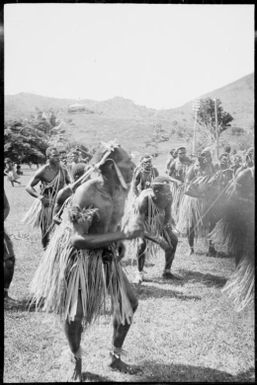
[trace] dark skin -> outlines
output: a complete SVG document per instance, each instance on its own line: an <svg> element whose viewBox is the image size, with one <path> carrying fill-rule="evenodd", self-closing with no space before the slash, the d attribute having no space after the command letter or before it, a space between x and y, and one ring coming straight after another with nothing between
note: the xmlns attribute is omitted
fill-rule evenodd
<svg viewBox="0 0 257 385"><path fill-rule="evenodd" d="M211 157L208 153L206 156L202 156L197 160L195 164L190 167L187 173L185 181L187 185L190 185L191 181L196 177L202 175L202 176L206 175L210 176L214 174L214 166L213 166ZM187 236L190 249L190 254L191 256L194 252L194 245L195 233L194 226L190 227L192 228L188 228L187 232ZM193 192L190 194L193 198L194 195ZM198 195L195 196L198 197Z"/></svg>
<svg viewBox="0 0 257 385"><path fill-rule="evenodd" d="M89 227L87 222L79 223L72 223L72 231L71 242L74 247L78 249L88 249L90 250L107 247L111 242L132 239L143 236L143 227L136 225L126 232L120 231L119 226L124 210L124 206L128 191L122 187L116 173L113 162L110 159L101 169L102 177L92 179L82 184L76 191L73 197L73 205L82 209L91 206L98 209L98 220ZM78 301L77 312L75 320L71 322L65 321L65 333L69 343L70 348L74 355L78 352L80 345L82 329L81 327L82 313L81 301ZM135 166L128 155L123 149L120 148L114 151L116 155L115 160L127 184L131 182L133 171ZM113 346L118 349L122 347L125 338L130 327L129 323L120 324L115 310L113 316ZM133 370L118 357L113 356L112 361L110 365L113 369L125 372L133 373ZM124 280L126 284L127 295L131 304L133 311L137 309L138 303L134 293L127 279L124 274ZM82 371L81 364L81 359L77 359L74 371L73 378L81 380Z"/></svg>
<svg viewBox="0 0 257 385"><path fill-rule="evenodd" d="M192 163L190 159L186 156L186 150L182 149L178 151L178 155L176 159L171 163L169 170L169 176L176 179L177 180L181 183L185 182L184 181L184 179L183 172L178 173L177 167L178 161L179 160L184 167L188 166Z"/></svg>
<svg viewBox="0 0 257 385"><path fill-rule="evenodd" d="M47 164L40 168L35 174L26 187L26 191L32 196L41 200L43 206L48 206L50 202L45 194L38 193L34 187L40 183L50 183L58 174L60 170L60 160L58 150L52 149L48 156L48 160ZM62 169L59 186L57 187L60 191L66 183L70 183L70 179L66 169ZM41 229L42 233L42 242L43 248L47 248L46 247L49 241L49 234L43 234L43 229Z"/></svg>
<svg viewBox="0 0 257 385"><path fill-rule="evenodd" d="M174 222L171 216L171 211L172 197L169 184L152 185L152 190L149 190L149 195L151 194L152 199L154 203L160 212L159 216L159 220L163 227L163 228L168 225ZM176 235L172 231L169 225L166 229L166 235L158 238L158 243L165 252L165 270L169 270L173 261L177 244L177 239ZM145 193L141 200L139 195L139 201L138 203L140 219L143 221L147 218L148 214L148 199ZM144 266L145 260L145 252L146 244L143 239L143 243L139 246L138 253L138 267L139 271L142 271ZM170 272L168 278L174 278Z"/></svg>
<svg viewBox="0 0 257 385"><path fill-rule="evenodd" d="M137 174L135 178L132 183L132 188L135 195L138 196L141 190L142 190L149 187L150 186L152 177L154 178L159 175L158 171L154 166L153 168L152 164L150 160L148 162L144 162L146 168L151 169L152 169L152 173L146 174L148 173L145 174L140 171Z"/></svg>
<svg viewBox="0 0 257 385"><path fill-rule="evenodd" d="M47 164L41 167L35 174L26 187L26 191L33 197L41 199L43 205L48 203L47 198L37 192L34 187L39 183L42 182L50 183L57 175L60 169L60 163L59 154L57 150L52 150L49 155ZM66 169L62 169L64 170L64 175L61 175L60 185L59 186L59 190L63 187L65 183L70 183L70 179Z"/></svg>

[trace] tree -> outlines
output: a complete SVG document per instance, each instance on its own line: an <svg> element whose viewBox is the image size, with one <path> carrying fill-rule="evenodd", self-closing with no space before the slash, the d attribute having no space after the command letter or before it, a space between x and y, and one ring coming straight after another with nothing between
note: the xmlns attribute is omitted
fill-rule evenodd
<svg viewBox="0 0 257 385"><path fill-rule="evenodd" d="M217 114L217 127L218 129L216 133L215 103L215 100L209 97L204 99L200 99L200 108L197 114L197 122L201 125L206 127L210 131L212 138L216 140L221 134L224 131L230 126L230 122L234 119L229 113L223 110L222 104L220 100L216 98Z"/></svg>
<svg viewBox="0 0 257 385"><path fill-rule="evenodd" d="M34 127L29 122L15 121L10 121L5 123L4 136L4 155L14 161L20 160L23 162L28 162L33 160L33 163L43 162L45 158L45 151L48 146L48 138L43 132L39 130Z"/></svg>
<svg viewBox="0 0 257 385"><path fill-rule="evenodd" d="M206 128L210 134L211 138L210 138L212 142L215 141L216 145L217 158L219 158L219 138L222 132L226 130L230 126L230 122L234 119L228 112L224 111L220 99L213 99L208 97L204 99L200 99L200 105L199 109L197 113L197 122L202 126Z"/></svg>

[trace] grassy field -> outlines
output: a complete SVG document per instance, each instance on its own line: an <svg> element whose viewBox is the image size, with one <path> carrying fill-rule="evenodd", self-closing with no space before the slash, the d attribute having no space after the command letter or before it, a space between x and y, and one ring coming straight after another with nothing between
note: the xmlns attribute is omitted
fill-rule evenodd
<svg viewBox="0 0 257 385"><path fill-rule="evenodd" d="M139 300L139 306L134 318L134 322L125 341L124 348L127 352L124 360L133 364L140 365L143 371L139 374L131 376L114 372L108 367L109 357L108 353L111 346L112 328L110 315L102 316L99 321L84 333L82 341L84 381L165 382L254 382L254 308L248 308L240 313L235 312L229 300L222 294L221 290L234 268L234 260L226 258L210 258L205 255L206 247L203 241L197 244L196 255L189 257L186 239L180 239L172 270L184 278L178 283L161 280L161 274L164 263L164 256L160 254L146 266L146 282L136 289ZM16 309L5 309L4 348L4 382L64 382L68 380L72 372L73 365L71 361L68 346L59 319L53 314L29 312L21 305ZM39 231L33 231L21 223L21 219L34 200L23 189L32 173L29 169L24 168L24 174L21 178L22 185L13 188L5 179L5 189L11 209L4 226L13 240L16 257L16 264L14 276L9 295L23 301L28 295L28 286L39 263L42 253ZM128 275L132 279L136 267L128 260L123 262Z"/></svg>

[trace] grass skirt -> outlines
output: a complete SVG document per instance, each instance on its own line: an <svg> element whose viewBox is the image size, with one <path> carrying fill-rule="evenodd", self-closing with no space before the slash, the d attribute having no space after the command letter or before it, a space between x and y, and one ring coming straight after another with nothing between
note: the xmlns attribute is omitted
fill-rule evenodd
<svg viewBox="0 0 257 385"><path fill-rule="evenodd" d="M179 217L179 211L181 206L181 202L184 195L185 188L184 184L179 185L179 186L174 183L171 183L171 187L172 199L173 199L172 204L172 216L176 223L178 221Z"/></svg>
<svg viewBox="0 0 257 385"><path fill-rule="evenodd" d="M195 237L197 238L201 237L206 236L206 229L205 222L203 217L204 211L204 204L200 199L192 197L188 195L184 194L181 201L176 228L177 228L179 232L183 235L187 235L190 229L194 228Z"/></svg>
<svg viewBox="0 0 257 385"><path fill-rule="evenodd" d="M249 205L236 200L234 200L224 213L224 217L218 222L213 230L210 234L209 237L217 251L221 251L236 258L236 269L226 284L223 290L233 301L237 310L240 311L246 306L254 300L255 274L255 258L254 235L254 206Z"/></svg>
<svg viewBox="0 0 257 385"><path fill-rule="evenodd" d="M126 278L124 273L114 254L116 250L112 249L113 257L111 262L103 263L102 257L105 251L101 249L93 250L77 250L70 244L71 229L68 222L63 221L56 229L43 256L31 283L30 290L32 297L31 302L35 304L36 308L42 306L42 310L48 312L54 312L60 315L62 320L74 321L76 315L79 295L82 303L82 325L85 327L90 324L100 316L105 308L106 304L107 294L110 294L112 302L112 310L115 310L121 324L130 323L132 322L133 311L126 290Z"/></svg>
<svg viewBox="0 0 257 385"><path fill-rule="evenodd" d="M164 234L165 230L161 224L159 220L159 211L153 202L149 193L149 189L144 189L140 195L141 199L144 194L148 197L148 214L146 218L143 223L144 229L145 231L155 237L159 237ZM139 217L138 198L130 190L125 206L124 215L122 221L122 230L129 229L133 223ZM129 241L125 241L126 247L126 258L131 257L131 260L136 260L137 255L137 251L142 241L140 237ZM160 252L160 246L154 242L144 239L146 243L145 255L148 262L156 259L156 255Z"/></svg>
<svg viewBox="0 0 257 385"><path fill-rule="evenodd" d="M54 206L54 202L48 206L43 206L40 200L39 199L35 199L29 210L27 212L22 220L22 223L31 225L32 227L37 228L39 228L38 227L42 229L42 236L44 237L49 230L50 227L52 223L53 214Z"/></svg>

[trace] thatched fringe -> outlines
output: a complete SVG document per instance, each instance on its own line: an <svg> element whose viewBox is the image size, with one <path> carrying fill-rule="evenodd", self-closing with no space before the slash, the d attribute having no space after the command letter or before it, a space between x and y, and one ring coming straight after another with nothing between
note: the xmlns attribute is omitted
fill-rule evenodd
<svg viewBox="0 0 257 385"><path fill-rule="evenodd" d="M154 203L151 197L151 189L146 189L141 192L140 196L140 200L147 196L148 200L147 216L146 216L143 224L145 231L153 236L158 237L166 230L164 230L160 220L160 216L163 215L158 209ZM122 222L122 229L129 228L134 220L139 216L138 198L136 197L130 191L128 198L126 202L124 214ZM138 248L141 242L141 238L137 238L130 241L126 241L126 256L130 255L132 260L136 258ZM157 244L147 240L146 240L146 251L145 251L147 259L155 259L157 253L159 252L160 248Z"/></svg>
<svg viewBox="0 0 257 385"><path fill-rule="evenodd" d="M255 267L253 261L249 260L249 258L243 258L241 262L238 266L236 270L232 275L222 290L233 302L235 306L235 310L239 312L243 310L247 305L254 303L255 293Z"/></svg>
<svg viewBox="0 0 257 385"><path fill-rule="evenodd" d="M22 220L22 223L31 225L32 227L37 228L41 228L42 230L42 236L46 235L52 223L53 214L54 206L54 202L48 206L43 206L40 200L36 198L28 211Z"/></svg>
<svg viewBox="0 0 257 385"><path fill-rule="evenodd" d="M179 218L179 212L181 205L181 201L184 195L185 190L185 186L184 184L178 185L174 183L171 183L172 202L172 217L174 218L175 222L177 222Z"/></svg>
<svg viewBox="0 0 257 385"><path fill-rule="evenodd" d="M194 229L195 237L198 238L206 235L206 228L203 216L204 208L204 204L200 199L189 196L184 194L181 201L178 217L178 221L176 226L179 231L182 235L187 235L189 230L193 228Z"/></svg>
<svg viewBox="0 0 257 385"><path fill-rule="evenodd" d="M239 311L243 310L247 305L253 302L254 298L255 269L254 232L254 212L248 204L243 205L237 200L233 200L233 203L225 213L224 218L218 222L209 236L217 251L222 251L231 256L235 257L237 268L228 281L223 290L233 301L235 305L235 309Z"/></svg>
<svg viewBox="0 0 257 385"><path fill-rule="evenodd" d="M46 196L49 201L48 206L43 206L42 202L38 199L35 199L30 208L22 220L22 223L32 225L32 227L40 227L42 230L42 237L44 237L50 230L52 224L53 214L55 204L60 184L61 176L62 174L64 179L64 172L61 167L57 175L52 181L48 183L43 185L41 193Z"/></svg>
<svg viewBox="0 0 257 385"><path fill-rule="evenodd" d="M234 234L233 233L230 228L230 224L226 221L224 219L220 219L216 224L213 230L209 233L208 238L211 241L215 248L217 252L221 252L226 254L227 255L233 255L235 251L236 253L238 242L241 240L232 235Z"/></svg>
<svg viewBox="0 0 257 385"><path fill-rule="evenodd" d="M63 221L53 234L47 249L43 256L39 266L30 285L30 290L32 297L31 301L38 309L43 304L42 310L48 312L54 312L60 315L62 320L66 320L73 321L76 315L79 295L81 299L83 315L82 325L86 326L95 321L102 313L103 307L105 310L106 296L109 291L111 297L113 306L116 310L122 324L132 321L133 312L127 294L125 282L126 278L115 256L115 251L113 247L111 252L114 256L112 262L104 264L102 259L105 251L101 249L93 250L77 250L73 248L70 242L71 230L68 223Z"/></svg>

